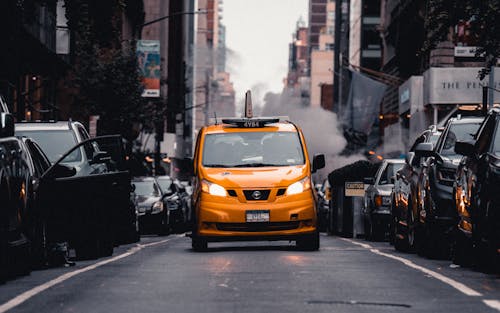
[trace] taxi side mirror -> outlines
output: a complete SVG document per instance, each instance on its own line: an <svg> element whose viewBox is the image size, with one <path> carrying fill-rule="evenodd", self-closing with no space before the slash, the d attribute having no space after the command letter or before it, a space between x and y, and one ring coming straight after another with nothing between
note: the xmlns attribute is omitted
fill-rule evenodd
<svg viewBox="0 0 500 313"><path fill-rule="evenodd" d="M325 158L324 154L318 154L313 157L313 162L312 171L313 173L320 169L324 168L325 166Z"/></svg>

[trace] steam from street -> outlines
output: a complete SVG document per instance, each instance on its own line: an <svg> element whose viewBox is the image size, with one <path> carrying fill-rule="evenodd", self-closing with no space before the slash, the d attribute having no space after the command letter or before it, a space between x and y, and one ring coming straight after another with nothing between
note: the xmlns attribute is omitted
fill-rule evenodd
<svg viewBox="0 0 500 313"><path fill-rule="evenodd" d="M324 153L326 158L326 167L315 174L315 181L319 182L326 178L332 170L365 158L361 155L344 156L340 155L347 143L342 133L336 114L320 107L314 108L302 105L299 97L293 97L286 90L281 94L271 93L267 93L264 98L264 104L262 111L259 115L266 116L287 116L302 129L307 141L307 146L311 159L314 154ZM254 108L257 113L257 106Z"/></svg>

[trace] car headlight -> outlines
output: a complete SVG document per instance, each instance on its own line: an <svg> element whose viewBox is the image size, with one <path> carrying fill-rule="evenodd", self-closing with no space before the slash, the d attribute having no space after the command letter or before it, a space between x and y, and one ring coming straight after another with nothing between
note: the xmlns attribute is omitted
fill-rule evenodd
<svg viewBox="0 0 500 313"><path fill-rule="evenodd" d="M292 195L301 193L311 188L311 182L309 177L306 177L301 180L290 185L287 189L286 194L288 195Z"/></svg>
<svg viewBox="0 0 500 313"><path fill-rule="evenodd" d="M204 179L201 183L202 191L210 194L211 195L226 197L226 192L225 188L217 184L209 182L205 180Z"/></svg>
<svg viewBox="0 0 500 313"><path fill-rule="evenodd" d="M153 214L162 212L164 208L163 203L162 201L156 201L152 206L152 212Z"/></svg>

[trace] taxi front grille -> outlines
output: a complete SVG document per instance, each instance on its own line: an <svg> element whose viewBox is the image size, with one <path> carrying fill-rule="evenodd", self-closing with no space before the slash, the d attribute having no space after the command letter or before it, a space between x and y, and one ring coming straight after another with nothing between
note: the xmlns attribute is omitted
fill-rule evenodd
<svg viewBox="0 0 500 313"><path fill-rule="evenodd" d="M257 201L267 200L269 196L270 192L269 188L268 190L243 190L246 200Z"/></svg>
<svg viewBox="0 0 500 313"><path fill-rule="evenodd" d="M264 222L242 223L216 223L217 229L223 231L251 232L279 231L298 229L300 221L291 221L289 222Z"/></svg>

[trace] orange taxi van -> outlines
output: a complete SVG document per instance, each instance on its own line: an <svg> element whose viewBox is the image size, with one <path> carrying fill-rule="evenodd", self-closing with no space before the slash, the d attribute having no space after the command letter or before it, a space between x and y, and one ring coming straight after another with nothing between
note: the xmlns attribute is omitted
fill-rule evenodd
<svg viewBox="0 0 500 313"><path fill-rule="evenodd" d="M314 156L311 166L302 130L294 123L276 118L255 118L247 115L243 118L222 119L222 123L217 123L201 128L198 134L194 156L194 173L195 177L193 197L194 226L191 236L193 250L200 251L207 249L208 242L225 241L262 240L284 240L295 241L299 248L305 250L318 250L320 245L317 223L316 198L312 187L311 174L325 166L325 157L321 154Z"/></svg>

